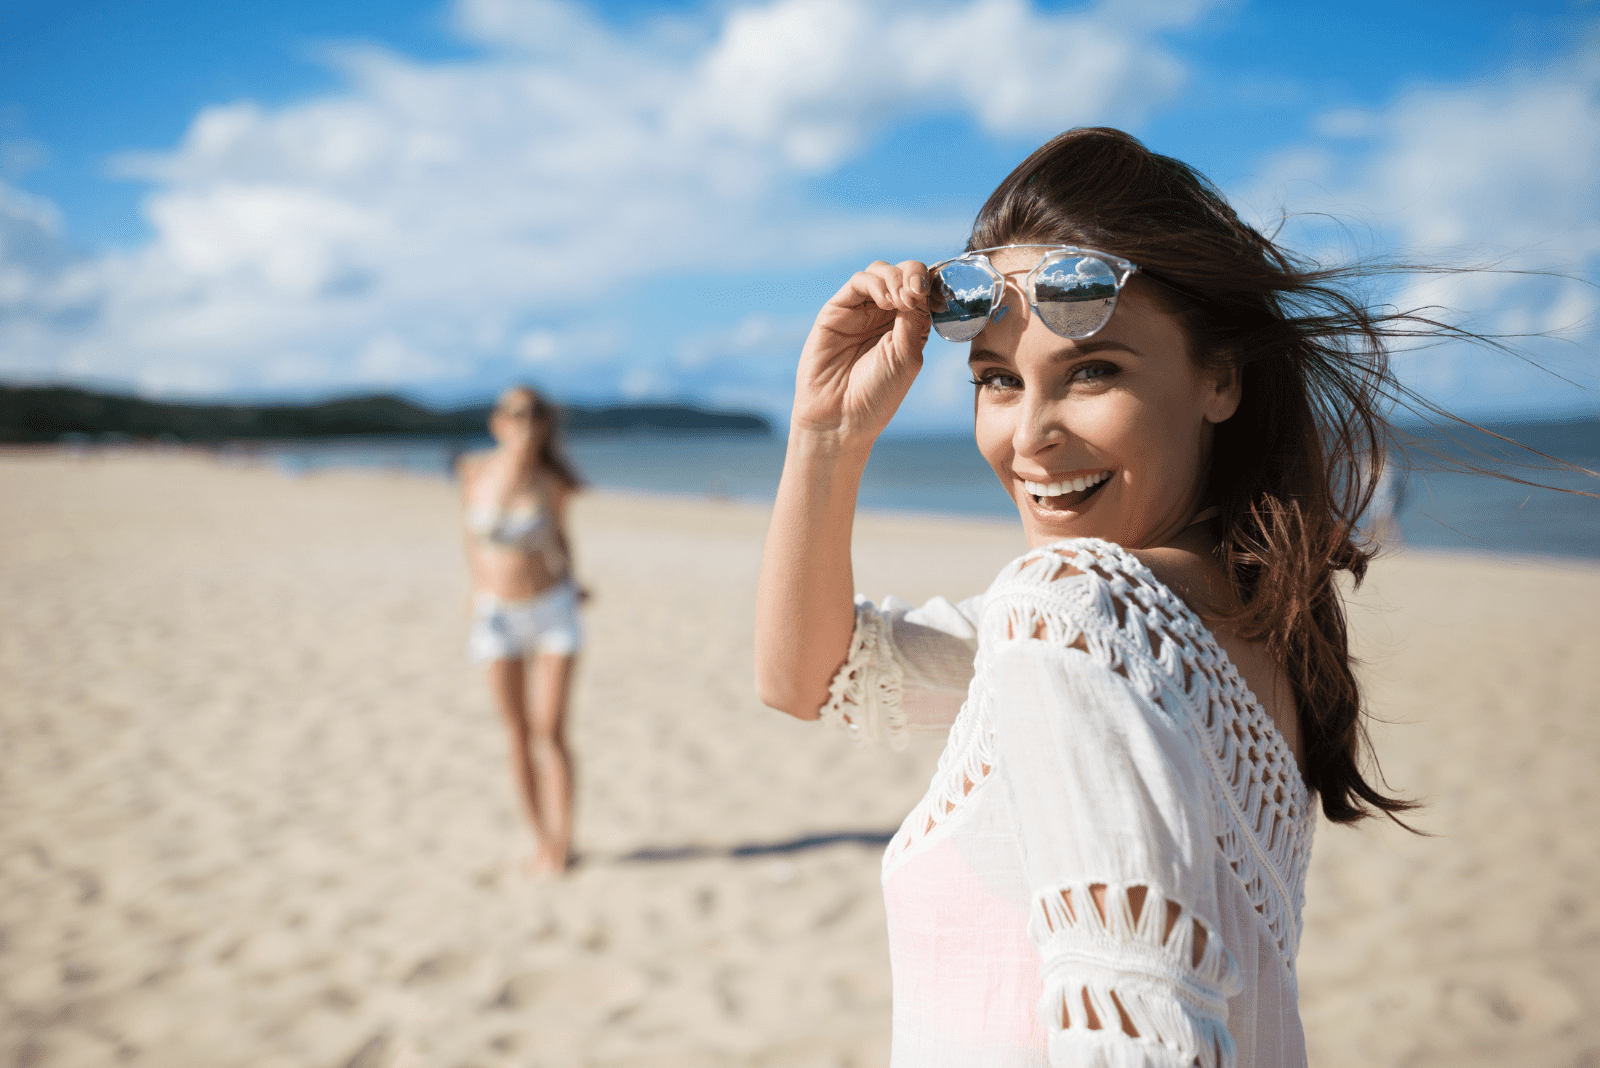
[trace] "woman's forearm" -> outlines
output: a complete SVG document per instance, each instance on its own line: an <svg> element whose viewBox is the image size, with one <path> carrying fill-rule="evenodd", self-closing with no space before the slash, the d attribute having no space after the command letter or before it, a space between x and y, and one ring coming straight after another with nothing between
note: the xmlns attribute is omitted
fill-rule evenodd
<svg viewBox="0 0 1600 1068"><path fill-rule="evenodd" d="M851 535L858 487L870 450L870 442L844 442L837 433L817 433L796 428L791 431L784 468L763 553L756 613L756 678L759 697L765 704L805 720L815 719L827 695L829 682L848 654L854 623Z"/></svg>
<svg viewBox="0 0 1600 1068"><path fill-rule="evenodd" d="M848 654L854 626L850 541L858 486L873 443L891 419L918 372L929 330L926 266L910 260L896 267L878 260L856 274L823 306L801 352L787 455L763 558L757 604L756 667L758 693L764 703L802 719L817 719L833 676Z"/></svg>

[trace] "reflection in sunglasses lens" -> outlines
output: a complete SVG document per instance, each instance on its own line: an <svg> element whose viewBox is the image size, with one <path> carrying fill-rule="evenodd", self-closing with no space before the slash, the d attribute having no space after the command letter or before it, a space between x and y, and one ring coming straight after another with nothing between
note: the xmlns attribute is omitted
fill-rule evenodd
<svg viewBox="0 0 1600 1068"><path fill-rule="evenodd" d="M1068 255L1046 263L1035 279L1035 297L1039 315L1053 332L1068 338L1085 338L1101 329L1109 319L1114 308L1117 294L1116 278L1110 266L1098 259Z"/></svg>
<svg viewBox="0 0 1600 1068"><path fill-rule="evenodd" d="M942 337L953 342L966 342L983 329L993 305L994 279L988 272L974 263L957 261L940 269L935 276L929 300L930 312L934 327Z"/></svg>

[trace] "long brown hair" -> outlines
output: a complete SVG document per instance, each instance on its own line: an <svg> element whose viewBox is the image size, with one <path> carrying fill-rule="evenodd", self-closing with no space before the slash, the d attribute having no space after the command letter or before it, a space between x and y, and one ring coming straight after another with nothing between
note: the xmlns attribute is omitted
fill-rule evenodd
<svg viewBox="0 0 1600 1068"><path fill-rule="evenodd" d="M553 474L570 489L581 489L584 483L565 453L561 440L559 410L537 390L525 384L516 384L501 392L494 409L495 413L512 397L520 395L528 399L532 407L531 418L545 422L545 434L538 458L541 467Z"/></svg>
<svg viewBox="0 0 1600 1068"><path fill-rule="evenodd" d="M1236 414L1215 428L1207 500L1221 509L1219 555L1237 596L1237 609L1215 617L1248 641L1263 642L1291 680L1305 755L1304 776L1331 821L1349 824L1381 811L1393 818L1418 804L1380 791L1362 774L1368 748L1361 691L1352 669L1344 607L1334 578L1342 570L1360 584L1374 551L1356 527L1371 501L1394 435L1384 414L1397 403L1453 419L1397 382L1388 364L1389 345L1395 338L1466 337L1490 341L1440 321L1423 310L1374 309L1357 296L1375 265L1321 266L1292 255L1240 219L1215 186L1189 165L1150 151L1132 136L1107 127L1070 130L1038 149L1002 182L978 214L968 249L1032 242L1081 245L1127 257L1157 283L1147 290L1186 325L1194 359L1203 367L1231 366L1242 376L1243 396Z"/></svg>

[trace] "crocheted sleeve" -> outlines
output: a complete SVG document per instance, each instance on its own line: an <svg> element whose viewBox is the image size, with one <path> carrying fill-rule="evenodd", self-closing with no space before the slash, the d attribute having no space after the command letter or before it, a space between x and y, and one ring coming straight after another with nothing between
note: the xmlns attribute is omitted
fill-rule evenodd
<svg viewBox="0 0 1600 1068"><path fill-rule="evenodd" d="M906 747L909 730L948 728L959 710L973 675L977 641L976 622L983 599L977 597L955 604L938 597L915 609L891 596L879 606L858 596L856 600L856 620L848 655L831 682L829 697L820 710L823 721L851 732L858 745L869 745L884 736L896 750Z"/></svg>
<svg viewBox="0 0 1600 1068"><path fill-rule="evenodd" d="M1235 1064L1234 1043L1227 1029L1228 998L1241 989L1237 966L1219 936L1215 863L1216 837L1208 767L1188 726L1130 684L1117 648L1116 605L1103 603L1106 587L1048 555L991 588L982 622L983 647L977 693L983 692L994 734L994 752L1016 817L1032 901L1027 934L1042 956L1044 983L1039 1012L1048 1032L1050 1065L1223 1067Z"/></svg>

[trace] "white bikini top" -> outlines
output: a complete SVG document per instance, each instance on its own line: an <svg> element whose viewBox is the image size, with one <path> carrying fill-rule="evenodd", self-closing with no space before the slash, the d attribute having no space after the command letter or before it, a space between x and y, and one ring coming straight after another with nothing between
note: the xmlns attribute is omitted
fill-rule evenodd
<svg viewBox="0 0 1600 1068"><path fill-rule="evenodd" d="M541 554L547 568L553 575L565 571L566 562L552 517L538 501L503 508L493 505L475 505L467 508L466 525L484 547L497 550Z"/></svg>

